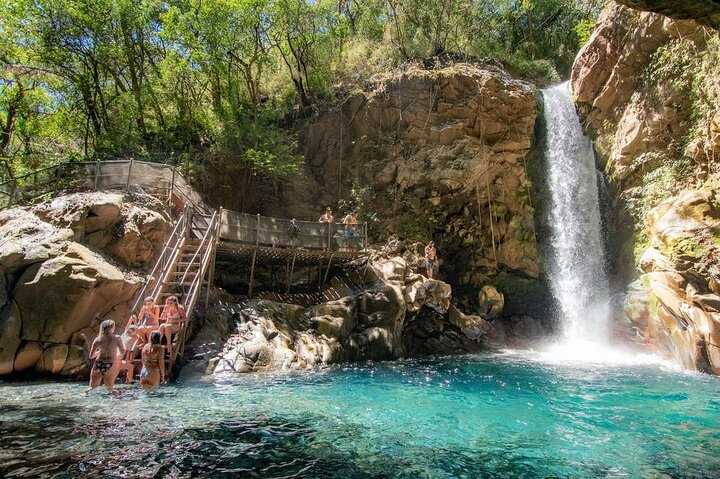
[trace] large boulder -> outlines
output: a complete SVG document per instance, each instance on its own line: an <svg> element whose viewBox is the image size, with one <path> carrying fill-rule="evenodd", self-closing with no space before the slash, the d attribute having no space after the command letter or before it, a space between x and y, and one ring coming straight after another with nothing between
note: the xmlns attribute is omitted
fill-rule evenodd
<svg viewBox="0 0 720 479"><path fill-rule="evenodd" d="M648 11L664 15L673 18L685 20L687 19L694 20L701 24L720 30L720 3L712 0L691 0L679 2L675 0L617 0L619 3L635 9Z"/></svg>
<svg viewBox="0 0 720 479"><path fill-rule="evenodd" d="M0 211L0 375L32 370L41 373L76 375L86 372L87 359L85 352L98 331L99 322L109 318L123 325L142 282L139 274L122 266L137 265L147 268L158 254L171 223L167 211L156 199L96 192L63 196L30 208ZM140 236L131 238L123 231L138 231Z"/></svg>
<svg viewBox="0 0 720 479"><path fill-rule="evenodd" d="M236 311L235 330L215 357L206 361L204 354L201 362L209 372L217 373L262 371L305 368L344 361L385 360L427 354L455 354L481 351L495 329L481 317L464 314L450 303L451 287L442 281L427 279L413 271L401 249L388 254L377 253L366 267L356 271L346 283L335 277L331 287L335 296L343 291L343 296L307 308L263 300L255 300Z"/></svg>

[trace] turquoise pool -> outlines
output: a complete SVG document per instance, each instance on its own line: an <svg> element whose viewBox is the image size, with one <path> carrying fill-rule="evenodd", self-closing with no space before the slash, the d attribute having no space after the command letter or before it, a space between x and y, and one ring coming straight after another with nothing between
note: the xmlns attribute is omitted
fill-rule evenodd
<svg viewBox="0 0 720 479"><path fill-rule="evenodd" d="M127 388L114 398L99 390L86 398L83 383L0 383L0 477L245 477L542 478L720 478L720 379L684 371L659 363L613 365L547 362L532 352L401 361L333 367L318 371L220 378L208 383L176 384L150 394Z"/></svg>

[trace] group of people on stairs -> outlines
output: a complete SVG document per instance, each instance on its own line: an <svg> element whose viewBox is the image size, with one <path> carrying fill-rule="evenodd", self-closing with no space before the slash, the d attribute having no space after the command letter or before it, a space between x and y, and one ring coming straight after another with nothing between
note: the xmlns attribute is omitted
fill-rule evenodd
<svg viewBox="0 0 720 479"><path fill-rule="evenodd" d="M138 315L132 315L122 335L115 335L116 323L112 320L106 320L101 323L99 334L92 343L89 354L90 359L94 361L90 374L90 383L86 393L99 386L102 381L108 391L112 391L116 379L122 371L126 371L126 384L134 381L135 361L139 351L141 358L140 386L147 390L155 388L166 381L165 360L166 351L170 357L173 346L172 342L173 336L183 328L186 318L184 307L180 305L176 296L171 296L166 299L163 309L156 305L153 297L147 297Z"/></svg>

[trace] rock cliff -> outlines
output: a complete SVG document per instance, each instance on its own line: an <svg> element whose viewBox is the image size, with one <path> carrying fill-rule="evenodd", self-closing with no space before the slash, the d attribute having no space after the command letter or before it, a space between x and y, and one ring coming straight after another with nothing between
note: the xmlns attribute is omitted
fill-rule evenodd
<svg viewBox="0 0 720 479"><path fill-rule="evenodd" d="M347 361L385 360L434 354L454 354L473 353L533 338L537 330L528 335L528 329L506 327L504 322L497 320L502 309L503 298L493 287L485 287L482 297L483 315L465 315L451 303L451 287L442 281L428 279L413 272L412 265L420 259L411 249L388 254L388 250L373 254L366 266L357 269L346 278L335 277L329 290L333 299L308 307L263 300L255 300L241 306L231 307L219 303L214 314L220 317L208 322L209 335L201 331L189 348L190 355L205 359L189 369L196 372L233 373L307 368ZM219 342L215 338L225 335L227 340Z"/></svg>
<svg viewBox="0 0 720 479"><path fill-rule="evenodd" d="M690 20L675 20L653 13L643 13L612 3L605 9L591 38L578 55L572 71L572 85L579 112L587 130L596 140L596 147L611 184L611 202L609 206L609 227L616 290L621 290L641 273L641 277L630 286L626 308L629 317L640 331L643 338L688 367L717 373L719 365L717 331L719 324L713 304L719 300L716 273L717 256L715 244L718 240L716 186L720 171L720 65L720 41L716 32Z"/></svg>
<svg viewBox="0 0 720 479"><path fill-rule="evenodd" d="M343 214L356 207L361 213L361 220L370 222L370 238L384 242L392 236L417 241L435 240L441 260L440 277L473 298L484 285L494 284L506 295L506 311L516 314L537 312L545 296L538 280L541 269L535 232L531 174L539 168L532 147L539 104L536 89L528 83L516 80L497 68L458 64L432 71L413 65L377 78L363 90L351 91L339 105L319 115L300 135L307 163L304 178L281 188L281 201L265 207L268 213L316 220L328 204Z"/></svg>
<svg viewBox="0 0 720 479"><path fill-rule="evenodd" d="M169 231L170 221L161 204L149 197L135 195L131 198L111 193L92 193L63 196L31 208L0 211L0 375L29 371L71 375L85 373L88 343L96 337L100 321L112 318L121 324L125 321L141 282L136 269L154 261Z"/></svg>
<svg viewBox="0 0 720 479"><path fill-rule="evenodd" d="M621 4L634 9L643 10L661 14L672 18L685 20L690 19L697 21L701 25L709 26L715 29L720 29L720 2L713 0L695 0L679 2L674 0L618 0Z"/></svg>

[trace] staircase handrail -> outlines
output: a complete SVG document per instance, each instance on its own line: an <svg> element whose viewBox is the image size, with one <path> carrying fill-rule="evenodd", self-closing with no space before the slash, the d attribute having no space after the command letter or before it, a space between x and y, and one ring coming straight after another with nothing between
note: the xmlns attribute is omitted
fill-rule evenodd
<svg viewBox="0 0 720 479"><path fill-rule="evenodd" d="M143 301L149 285L155 280L153 293L153 298L157 300L156 291L158 282L155 276L159 270L164 272L167 268L175 255L171 254L166 258L168 252L172 253L177 251L179 243L185 236L187 228L187 207L178 220L163 246L163 250L155 263L153 268L146 278L146 280L131 310L131 314L136 314L139 306Z"/></svg>
<svg viewBox="0 0 720 479"><path fill-rule="evenodd" d="M200 259L200 267L190 286L186 295L184 305L186 317L185 327L181 331L177 341L178 347L173 349L173 354L170 360L170 364L173 365L178 354L184 352L184 345L190 321L192 317L192 312L204 277L211 260L215 255L217 246L217 236L219 232L219 215L217 211L213 214L203 239L207 238L209 246ZM195 258L204 241L202 241L193 258ZM191 265L194 262L190 261Z"/></svg>
<svg viewBox="0 0 720 479"><path fill-rule="evenodd" d="M217 220L218 213L215 211L212 216L205 232L194 254L188 263L194 263L202 247L208 239L208 235L212 232L211 236L214 235L215 223ZM181 284L183 284L186 278L189 268L183 275L180 281ZM208 250L210 249L208 246Z"/></svg>

